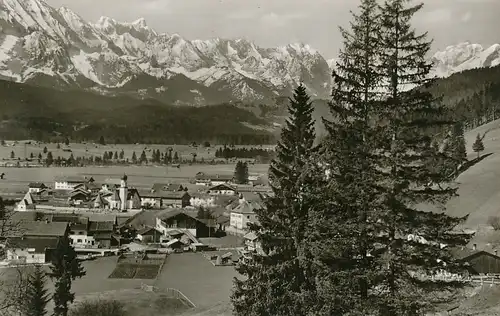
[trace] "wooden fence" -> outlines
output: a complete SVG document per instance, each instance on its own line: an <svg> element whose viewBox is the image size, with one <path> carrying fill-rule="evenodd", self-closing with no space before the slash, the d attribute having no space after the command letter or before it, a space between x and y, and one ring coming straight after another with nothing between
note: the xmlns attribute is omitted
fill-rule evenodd
<svg viewBox="0 0 500 316"><path fill-rule="evenodd" d="M144 284L141 284L141 289L147 292L152 292L164 294L166 296L170 298L177 299L179 300L188 307L191 308L195 308L196 306L190 299L186 297L183 293L176 289L172 288L168 288L162 289L157 287Z"/></svg>

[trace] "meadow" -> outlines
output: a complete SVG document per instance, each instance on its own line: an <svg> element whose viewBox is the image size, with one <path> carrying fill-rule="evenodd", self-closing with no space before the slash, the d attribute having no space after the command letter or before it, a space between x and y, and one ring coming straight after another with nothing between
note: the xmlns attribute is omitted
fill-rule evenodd
<svg viewBox="0 0 500 316"><path fill-rule="evenodd" d="M53 187L56 176L92 176L98 184L110 179L118 179L126 173L128 177L129 186L140 188L150 188L153 183L157 183L174 182L185 183L194 178L197 172L203 172L211 174L222 174L227 175L234 174L235 164L223 164L215 165L199 164L193 165L182 165L178 168L169 166L104 166L74 167L49 167L27 168L0 168L0 173L4 171L5 175L4 180L0 180L0 190L11 192L25 192L29 183L39 181ZM254 165L249 165L249 174L267 174L268 168L268 164L256 164Z"/></svg>
<svg viewBox="0 0 500 316"><path fill-rule="evenodd" d="M36 159L40 153L45 158L43 151L45 146L52 154L55 160L56 157L67 158L73 153L74 157L90 157L94 156L102 157L103 153L111 151L116 152L124 151L124 158L131 160L134 151L138 159L144 149L148 159L150 158L153 150L160 150L163 154L170 148L172 148L172 154L178 151L179 159L192 161L193 153L197 154L196 159L201 160L202 158L206 160L215 158L215 151L222 146L211 146L211 147L183 145L162 145L128 144L111 144L103 145L92 143L71 143L67 146L62 143L59 144L59 150L56 143L39 143L27 140L28 141L18 141L17 144L12 141L6 141L6 146L0 146L0 159L10 159L12 150L16 158L29 158L32 153ZM258 146L234 146L237 148L242 148L257 147L267 149L274 149L273 145L262 145ZM31 142L31 144L24 144L27 142ZM72 150L70 152L64 150Z"/></svg>
<svg viewBox="0 0 500 316"><path fill-rule="evenodd" d="M238 275L233 267L215 267L199 253L170 254L157 279L153 280L125 279L114 279L108 277L116 267L117 257L105 257L83 263L87 275L73 282L72 290L76 295L76 302L87 299L112 298L126 302L130 300L132 294L134 304L141 305L149 305L154 308L156 304L161 304L161 294L155 300L150 297L155 294L143 292L140 288L142 284L153 285L161 289L174 288L180 291L190 299L198 308L203 309L211 307L217 304L228 304L234 278ZM16 274L14 270L2 269L1 274L3 278L11 277ZM50 280L47 286L51 292L54 285ZM163 310L165 315L169 315L168 310ZM147 314L143 309L143 314Z"/></svg>

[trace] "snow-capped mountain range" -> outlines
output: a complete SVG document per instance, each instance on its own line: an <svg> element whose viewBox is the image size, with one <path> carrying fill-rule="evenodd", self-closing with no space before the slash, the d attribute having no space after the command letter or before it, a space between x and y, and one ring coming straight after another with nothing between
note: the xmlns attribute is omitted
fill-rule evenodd
<svg viewBox="0 0 500 316"><path fill-rule="evenodd" d="M256 100L275 97L291 89L303 80L312 95L320 98L329 95L330 68L327 62L318 51L305 44L295 44L274 48L262 48L247 40L235 39L188 40L176 34L159 34L148 26L143 18L130 23L123 23L107 17L101 17L95 24L84 21L79 15L64 7L56 9L39 0L0 0L0 78L17 81L62 87L79 87L112 94L121 93L138 93L146 97L162 98L174 95L189 102L200 103L209 102L215 99Z"/></svg>
<svg viewBox="0 0 500 316"><path fill-rule="evenodd" d="M119 22L109 17L102 17L95 23L86 22L79 15L64 7L56 9L40 0L0 0L0 79L4 79L59 88L81 88L112 95L125 94L157 99L171 103L196 105L235 100L261 102L283 95L288 95L302 80L314 98L328 98L331 88L331 71L335 63L334 59L326 60L319 52L308 45L299 43L275 48L262 48L245 39L233 39L188 40L177 34L160 34L150 28L142 18L130 23ZM464 43L435 54L436 74L443 76L469 68L491 66L499 63L500 44L484 50L478 45Z"/></svg>

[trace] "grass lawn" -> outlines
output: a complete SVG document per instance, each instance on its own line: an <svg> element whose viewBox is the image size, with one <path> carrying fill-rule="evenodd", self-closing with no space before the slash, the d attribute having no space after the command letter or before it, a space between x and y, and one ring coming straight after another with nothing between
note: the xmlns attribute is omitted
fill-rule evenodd
<svg viewBox="0 0 500 316"><path fill-rule="evenodd" d="M185 295L199 308L210 307L220 303L228 303L233 283L232 280L238 274L233 267L215 267L199 253L182 253L169 256L155 285L161 288L175 288L181 291Z"/></svg>

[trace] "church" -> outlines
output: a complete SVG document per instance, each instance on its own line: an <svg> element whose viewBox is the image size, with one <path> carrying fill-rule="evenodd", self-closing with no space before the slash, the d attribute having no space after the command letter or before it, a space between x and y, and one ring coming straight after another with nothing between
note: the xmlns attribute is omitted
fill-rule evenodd
<svg viewBox="0 0 500 316"><path fill-rule="evenodd" d="M125 212L129 210L141 208L141 199L139 195L138 190L134 188L129 188L127 183L128 177L124 174L120 181L120 186L117 188L111 188L111 190L101 190L97 195L94 200L94 208L98 208L118 210Z"/></svg>

